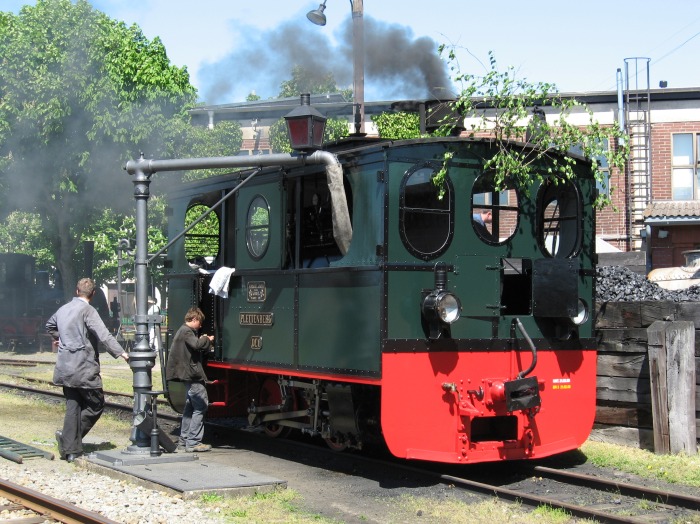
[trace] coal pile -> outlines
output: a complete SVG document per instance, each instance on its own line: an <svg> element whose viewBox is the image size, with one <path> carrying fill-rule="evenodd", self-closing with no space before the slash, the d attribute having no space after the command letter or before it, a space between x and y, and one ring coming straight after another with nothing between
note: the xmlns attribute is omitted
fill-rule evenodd
<svg viewBox="0 0 700 524"><path fill-rule="evenodd" d="M608 302L659 301L682 302L700 301L700 286L694 286L687 289L675 291L663 289L655 283L649 281L642 275L636 273L623 266L598 266L596 272L596 299L597 303Z"/></svg>

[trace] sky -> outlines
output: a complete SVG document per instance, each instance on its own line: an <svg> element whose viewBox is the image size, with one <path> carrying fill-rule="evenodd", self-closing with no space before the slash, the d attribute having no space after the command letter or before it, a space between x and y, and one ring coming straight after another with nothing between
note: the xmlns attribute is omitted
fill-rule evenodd
<svg viewBox="0 0 700 524"><path fill-rule="evenodd" d="M437 55L437 45L456 46L458 71L475 75L486 73L491 51L501 71L512 66L518 78L532 82L554 83L560 92L615 91L617 68L634 88L656 88L664 80L669 88L700 87L700 8L697 0L590 0L583 2L540 0L491 2L467 0L435 0L426 3L413 0L365 0L363 4L367 56L365 63L365 100L376 101L431 97L458 88L450 79L454 77ZM112 18L140 26L147 39L161 38L172 64L186 67L203 103L214 104L242 102L251 91L264 98L277 97L281 82L291 78L291 64L299 64L323 73L332 72L340 88L352 86L351 1L327 0L327 26L319 27L306 20L306 12L318 8L321 0L91 0L92 5ZM0 10L18 13L22 5L35 5L35 0L0 0Z"/></svg>

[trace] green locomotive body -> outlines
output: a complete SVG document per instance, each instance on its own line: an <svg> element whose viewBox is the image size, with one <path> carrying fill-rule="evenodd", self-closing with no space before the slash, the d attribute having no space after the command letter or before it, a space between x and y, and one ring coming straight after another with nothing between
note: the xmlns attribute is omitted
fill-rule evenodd
<svg viewBox="0 0 700 524"><path fill-rule="evenodd" d="M551 173L547 161L538 167L543 177L524 188L505 181L501 188L483 164L495 153L495 142L451 137L398 141L352 139L329 148L342 166L342 189L321 166L267 168L251 177L247 171L188 183L169 192L169 236L175 240L168 252L168 309L171 327L193 306L201 307L207 316L204 332L216 334L216 351L208 361L210 417L247 417L250 424L260 424L274 437L292 428L321 436L338 449L382 438L396 456L460 463L545 456L575 448L588 437L595 409L595 343L590 312L593 304L596 186L587 162L577 159L577 179L566 181ZM207 226L182 234L194 206L210 209ZM352 231L339 231L338 198L347 204ZM474 223L474 213L491 211L490 229ZM444 166L447 175L436 183ZM452 157L443 167L446 152Z"/></svg>

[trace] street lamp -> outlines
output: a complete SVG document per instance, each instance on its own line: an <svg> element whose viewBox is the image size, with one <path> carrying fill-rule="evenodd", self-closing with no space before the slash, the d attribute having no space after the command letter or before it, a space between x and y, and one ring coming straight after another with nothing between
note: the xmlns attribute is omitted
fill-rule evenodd
<svg viewBox="0 0 700 524"><path fill-rule="evenodd" d="M364 134L364 36L363 13L363 0L350 0L353 23L353 89L355 130L356 134ZM323 0L318 9L310 11L306 16L312 23L322 26L326 24L326 17L324 13L327 0Z"/></svg>
<svg viewBox="0 0 700 524"><path fill-rule="evenodd" d="M326 0L321 4L318 9L310 11L307 15L307 18L313 23L320 26L326 26L326 17L324 13L326 6Z"/></svg>

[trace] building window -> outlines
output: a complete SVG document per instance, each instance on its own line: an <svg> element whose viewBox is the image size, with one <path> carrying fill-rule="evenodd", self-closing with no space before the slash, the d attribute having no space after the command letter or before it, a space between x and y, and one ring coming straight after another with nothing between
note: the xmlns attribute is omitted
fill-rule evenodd
<svg viewBox="0 0 700 524"><path fill-rule="evenodd" d="M597 163L600 174L596 181L596 188L601 195L610 195L610 169L607 155L609 148L609 139L602 139L603 155L593 157L592 160ZM570 148L569 152L583 156L584 156L583 148L579 145L577 145Z"/></svg>
<svg viewBox="0 0 700 524"><path fill-rule="evenodd" d="M606 153L593 159L598 162L598 169L601 174L600 179L596 181L596 187L601 195L610 195L610 169L607 156L607 153L609 149L609 143L608 139L603 139L603 147L605 152Z"/></svg>
<svg viewBox="0 0 700 524"><path fill-rule="evenodd" d="M698 179L698 149L700 149L700 134L688 133L672 134L672 196L673 200L692 200L700 198L700 185Z"/></svg>

